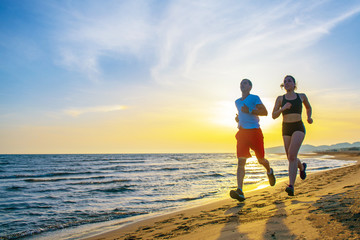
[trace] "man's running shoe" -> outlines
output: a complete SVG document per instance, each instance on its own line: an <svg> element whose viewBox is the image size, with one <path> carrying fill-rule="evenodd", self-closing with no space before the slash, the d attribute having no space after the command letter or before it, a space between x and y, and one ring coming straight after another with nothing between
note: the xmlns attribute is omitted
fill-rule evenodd
<svg viewBox="0 0 360 240"><path fill-rule="evenodd" d="M300 177L302 180L306 179L306 170L307 164L306 163L302 163L304 169L302 172L300 169Z"/></svg>
<svg viewBox="0 0 360 240"><path fill-rule="evenodd" d="M241 202L245 200L245 198L243 192L239 189L235 190L231 190L230 193L230 197L234 199L236 199Z"/></svg>
<svg viewBox="0 0 360 240"><path fill-rule="evenodd" d="M287 186L285 190L288 194L288 196L294 196L294 187L292 185L288 185L288 188Z"/></svg>
<svg viewBox="0 0 360 240"><path fill-rule="evenodd" d="M274 186L276 182L276 180L273 169L271 167L271 172L268 174L267 175L269 180L270 186Z"/></svg>

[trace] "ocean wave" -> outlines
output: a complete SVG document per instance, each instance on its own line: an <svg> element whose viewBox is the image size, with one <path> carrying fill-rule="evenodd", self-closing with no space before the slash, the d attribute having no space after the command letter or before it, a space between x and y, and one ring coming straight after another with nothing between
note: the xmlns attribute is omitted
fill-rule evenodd
<svg viewBox="0 0 360 240"><path fill-rule="evenodd" d="M206 197L212 196L218 193L218 191L211 191L207 193L201 193L197 196L189 197L181 197L177 198L165 199L155 200L150 203L162 203L160 204L166 203L170 203L185 202L198 200L202 199ZM147 201L146 203L148 203Z"/></svg>
<svg viewBox="0 0 360 240"><path fill-rule="evenodd" d="M313 167L311 170L319 171L324 170L331 169L335 167Z"/></svg>
<svg viewBox="0 0 360 240"><path fill-rule="evenodd" d="M201 199L201 196L197 196L199 197L190 197L180 198L174 201L180 202L184 202L197 200Z"/></svg>
<svg viewBox="0 0 360 240"><path fill-rule="evenodd" d="M178 167L171 167L173 168L169 167L164 167L166 168L160 168L156 170L159 171L177 171L181 169Z"/></svg>
<svg viewBox="0 0 360 240"><path fill-rule="evenodd" d="M276 178L281 178L288 177L288 173L275 173Z"/></svg>
<svg viewBox="0 0 360 240"><path fill-rule="evenodd" d="M165 203L180 202L184 202L198 200L202 198L200 197L183 197L185 198L171 199L164 199L153 201L151 202L154 203L159 203L163 204Z"/></svg>
<svg viewBox="0 0 360 240"><path fill-rule="evenodd" d="M13 203L1 204L0 207L1 211L11 211L22 210L27 209L25 210L32 209L48 209L52 208L52 206L48 204L39 202L31 202L29 203Z"/></svg>
<svg viewBox="0 0 360 240"><path fill-rule="evenodd" d="M150 169L151 170L147 169L126 169L128 170L123 170L120 172L125 173L138 173L145 172L149 172L152 170Z"/></svg>
<svg viewBox="0 0 360 240"><path fill-rule="evenodd" d="M63 178L56 178L58 179L54 178L55 179L49 178L31 178L29 179L24 179L25 182L53 182L66 180L66 177L65 179Z"/></svg>
<svg viewBox="0 0 360 240"><path fill-rule="evenodd" d="M63 229L65 228L78 226L84 224L102 222L107 221L129 217L134 216L141 215L149 212L137 211L126 212L122 211L117 211L115 208L113 211L107 212L93 212L87 213L81 212L83 213L78 214L76 218L66 219L62 219L61 221L54 219L53 220L49 219L48 221L53 222L44 226L36 228L31 230L21 231L15 233L5 232L0 233L0 239L8 240L22 238L26 237L35 236L41 233Z"/></svg>
<svg viewBox="0 0 360 240"><path fill-rule="evenodd" d="M218 173L203 174L205 173L203 172L198 172L200 173L196 173L196 175L186 176L182 177L182 179L194 180L198 179L211 178L225 178L225 175Z"/></svg>
<svg viewBox="0 0 360 240"><path fill-rule="evenodd" d="M65 176L84 175L88 175L103 174L103 172L101 171L86 171L82 172L80 171L78 172L54 172L42 174L19 174L4 176L0 176L0 179L5 179L24 178L43 178L48 177Z"/></svg>
<svg viewBox="0 0 360 240"><path fill-rule="evenodd" d="M129 167L125 165L118 165L116 166L108 166L100 168L99 169L99 170L104 171L121 171L121 172L125 169Z"/></svg>
<svg viewBox="0 0 360 240"><path fill-rule="evenodd" d="M82 178L84 177L78 178L31 178L25 179L22 181L29 182L49 182L66 181L74 181L94 179L102 179L107 177L105 176L98 176L94 177L90 177Z"/></svg>
<svg viewBox="0 0 360 240"><path fill-rule="evenodd" d="M117 179L116 180L102 181L85 181L81 182L69 183L69 185L88 185L109 184L118 183L129 182L132 180Z"/></svg>
<svg viewBox="0 0 360 240"><path fill-rule="evenodd" d="M119 193L131 191L135 191L135 189L131 188L134 186L132 185L129 185L125 186L120 186L108 188L100 189L94 189L89 192L96 192L113 193Z"/></svg>
<svg viewBox="0 0 360 240"><path fill-rule="evenodd" d="M223 174L215 173L211 174L210 174L203 176L206 177L217 178L221 178L225 177Z"/></svg>
<svg viewBox="0 0 360 240"><path fill-rule="evenodd" d="M10 187L6 187L5 190L8 191L20 191L28 188L24 186L8 186Z"/></svg>
<svg viewBox="0 0 360 240"><path fill-rule="evenodd" d="M132 160L133 161L126 161L118 160L116 161L108 161L108 163L113 164L136 164L145 163L145 162L144 160L140 161L136 161Z"/></svg>

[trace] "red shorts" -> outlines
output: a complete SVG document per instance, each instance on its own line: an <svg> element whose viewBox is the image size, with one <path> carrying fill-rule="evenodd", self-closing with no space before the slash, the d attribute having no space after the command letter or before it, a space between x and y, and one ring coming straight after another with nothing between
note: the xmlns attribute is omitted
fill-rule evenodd
<svg viewBox="0 0 360 240"><path fill-rule="evenodd" d="M247 158L251 157L250 151L250 147L253 151L254 149L255 154L258 159L263 159L265 154L264 149L263 136L262 132L260 128L254 129L244 129L240 128L236 135L237 143L237 158Z"/></svg>

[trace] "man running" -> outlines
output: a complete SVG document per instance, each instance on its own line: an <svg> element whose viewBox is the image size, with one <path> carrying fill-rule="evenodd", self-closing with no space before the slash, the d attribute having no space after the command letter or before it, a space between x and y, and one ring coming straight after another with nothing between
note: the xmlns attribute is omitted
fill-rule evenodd
<svg viewBox="0 0 360 240"><path fill-rule="evenodd" d="M254 151L259 163L264 166L267 171L267 175L271 186L275 185L276 181L273 170L270 166L269 161L264 158L265 153L264 150L263 135L259 123L259 116L267 116L268 113L266 108L257 95L250 94L252 87L252 82L248 79L243 79L240 84L240 88L242 93L242 97L236 100L235 103L238 113L235 119L238 123L238 131L236 135L237 143L237 156L238 160L237 179L238 189L229 191L231 197L240 201L244 201L245 197L242 190L245 173L245 166L247 158L251 157L250 148Z"/></svg>

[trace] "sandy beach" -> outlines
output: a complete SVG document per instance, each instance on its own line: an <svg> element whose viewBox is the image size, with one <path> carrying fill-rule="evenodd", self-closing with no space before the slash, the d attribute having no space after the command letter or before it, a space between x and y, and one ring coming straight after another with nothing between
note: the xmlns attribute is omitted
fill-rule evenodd
<svg viewBox="0 0 360 240"><path fill-rule="evenodd" d="M356 165L309 174L306 180L297 179L295 187L295 196L289 197L284 191L287 181L278 182L275 187L269 187L249 192L245 192L246 200L242 203L229 198L204 205L136 222L113 231L89 238L86 240L125 239L222 239L348 239L360 239L360 159L359 152L341 153L323 152L320 154L329 154L343 160L359 160Z"/></svg>

